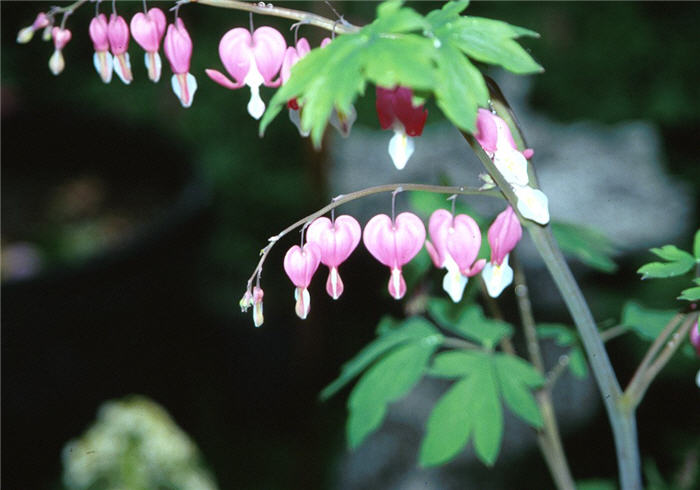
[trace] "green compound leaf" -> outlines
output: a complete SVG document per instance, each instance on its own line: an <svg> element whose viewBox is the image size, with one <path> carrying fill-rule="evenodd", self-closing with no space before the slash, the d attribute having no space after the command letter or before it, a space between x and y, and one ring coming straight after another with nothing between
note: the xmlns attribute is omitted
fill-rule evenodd
<svg viewBox="0 0 700 490"><path fill-rule="evenodd" d="M503 417L501 405L501 398L514 413L534 427L542 427L542 418L531 390L543 385L545 380L530 364L519 358L508 355L463 350L446 352L436 355L428 374L440 377L460 378L437 403L428 420L426 433L421 446L419 461L422 466L432 466L445 463L458 454L468 443L472 435L477 456L487 465L493 465L499 452L503 431Z"/></svg>
<svg viewBox="0 0 700 490"><path fill-rule="evenodd" d="M355 99L364 93L367 83L388 87L400 85L412 88L422 98L433 94L438 105L452 122L462 130L472 132L475 128L477 108L488 104L488 92L482 75L468 58L499 65L516 73L531 73L541 71L540 67L514 39L520 36L537 36L534 32L498 21L458 15L467 7L468 2L451 2L425 17L393 0L379 4L376 19L355 33L339 36L326 47L314 49L292 68L290 79L275 93L260 123L261 135L290 99L296 98L302 108L300 116L302 129L309 132L314 145L319 148L326 125L334 110L341 114L350 114Z"/></svg>
<svg viewBox="0 0 700 490"><path fill-rule="evenodd" d="M436 36L441 39L448 39L466 55L480 62L498 65L516 74L523 74L542 73L543 69L514 39L521 36L540 37L535 32L496 20L477 17L457 17L454 21L446 23L435 32Z"/></svg>
<svg viewBox="0 0 700 490"><path fill-rule="evenodd" d="M427 425L427 430L421 446L419 460L421 466L432 466L441 464L453 458L467 444L472 433L477 456L487 465L493 465L499 452L503 433L503 418L498 391L498 386L491 361L487 356L483 355L483 362L465 378L457 382L438 402L431 413Z"/></svg>
<svg viewBox="0 0 700 490"><path fill-rule="evenodd" d="M649 263L639 268L637 272L642 274L642 279L655 278L666 278L681 275L687 272L695 266L696 262L695 258L689 253L679 249L673 245L666 245L661 248L652 248L651 252L667 262L655 262Z"/></svg>
<svg viewBox="0 0 700 490"><path fill-rule="evenodd" d="M512 356L499 355L494 357L494 362L502 396L510 410L535 428L540 428L543 424L542 416L536 401L530 390L530 385L524 380L532 380L534 376L538 377L539 386L545 381L532 366L525 362Z"/></svg>
<svg viewBox="0 0 700 490"><path fill-rule="evenodd" d="M678 299L690 301L700 301L700 286L698 287L693 287L683 290L678 298Z"/></svg>
<svg viewBox="0 0 700 490"><path fill-rule="evenodd" d="M418 341L414 341L397 347L373 365L361 378L353 390L348 401L348 407L350 412L347 427L347 434L349 446L354 449L359 446L367 436L379 427L385 415L387 404L399 399L408 393L422 377L431 356L439 344L434 337Z"/></svg>
<svg viewBox="0 0 700 490"><path fill-rule="evenodd" d="M659 310L646 308L633 301L628 301L623 308L621 317L621 324L628 326L639 335L642 339L650 341L656 339L666 325L675 315L677 311L671 310Z"/></svg>
<svg viewBox="0 0 700 490"><path fill-rule="evenodd" d="M581 379L585 378L588 373L587 363L577 332L570 327L562 324L550 323L537 324L537 334L539 338L553 339L558 346L571 348L568 354L569 358L569 369L574 376Z"/></svg>
<svg viewBox="0 0 700 490"><path fill-rule="evenodd" d="M477 305L469 305L462 313L452 331L470 339L477 341L487 348L493 348L502 338L512 335L513 329L511 325L505 322L486 318L483 313L482 309Z"/></svg>
<svg viewBox="0 0 700 490"><path fill-rule="evenodd" d="M563 252L568 255L573 256L585 264L593 268L604 272L611 273L617 271L617 266L611 257L617 250L613 242L602 234L590 228L566 223L552 222L551 225L552 231Z"/></svg>
<svg viewBox="0 0 700 490"><path fill-rule="evenodd" d="M418 341L427 339L438 343L442 341L442 336L430 322L420 317L412 317L397 326L390 317L384 317L380 322L377 329L379 337L365 347L353 358L342 366L340 376L320 392L320 399L324 401L331 397L357 376L374 361L379 357L396 346L411 341Z"/></svg>
<svg viewBox="0 0 700 490"><path fill-rule="evenodd" d="M476 119L478 106L488 106L488 89L480 72L459 50L448 43L443 43L437 51L437 61L438 71L435 95L437 104L446 116L461 129L473 133L476 128Z"/></svg>

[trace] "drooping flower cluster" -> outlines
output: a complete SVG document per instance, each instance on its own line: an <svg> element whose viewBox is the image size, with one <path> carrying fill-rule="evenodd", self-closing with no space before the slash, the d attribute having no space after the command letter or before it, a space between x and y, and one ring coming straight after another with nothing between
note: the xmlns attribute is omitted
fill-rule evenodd
<svg viewBox="0 0 700 490"><path fill-rule="evenodd" d="M93 64L103 83L110 83L114 72L124 84L129 84L134 80L128 48L131 36L145 52L144 63L150 80L156 83L161 79L162 63L159 53L160 45L165 33L164 50L174 74L171 81L173 90L184 107L190 107L197 86L196 79L189 72L192 49L192 42L181 18L176 17L174 24L169 25L166 32L166 17L162 10L156 7L134 14L129 25L121 15L114 12L108 17L104 14L96 14L91 20L89 26L89 35L94 47ZM35 31L43 27L45 35L49 33L48 39L53 39L55 49L49 61L49 68L53 74L58 75L64 70L65 62L62 51L72 36L71 31L63 27L68 13L64 14L64 21L60 27L54 26L53 9L48 14L41 12L32 25L24 28L18 33L17 42L25 43L31 40Z"/></svg>
<svg viewBox="0 0 700 490"><path fill-rule="evenodd" d="M522 152L518 150L508 125L502 118L484 109L479 109L476 123L477 131L474 136L502 175L511 186L518 200L517 205L518 212L524 217L543 225L548 223L550 218L548 207L548 199L544 193L530 185L527 159L531 158L534 153L533 149L527 149Z"/></svg>
<svg viewBox="0 0 700 490"><path fill-rule="evenodd" d="M306 229L306 241L301 245L294 245L287 252L284 259L284 270L294 285L295 311L304 320L310 312L310 299L309 286L320 263L330 268L325 291L334 299L338 299L345 289L339 271L340 265L348 259L361 240L371 255L390 270L387 288L390 295L398 300L404 297L407 286L401 270L425 247L435 266L447 270L441 286L455 303L460 301L469 278L481 273L489 295L497 298L512 281L513 273L508 264L508 256L521 238L522 230L516 214L511 207L507 207L492 223L487 234L491 252L490 262L478 258L482 242L480 228L473 218L465 214L455 215L446 209L438 209L431 215L428 226L429 240L426 240L426 228L419 217L409 212L401 213L393 219L385 214L376 215L367 222L363 231L355 218L345 215L332 219L318 217ZM253 305L255 326L262 325L262 290L259 285L245 293L240 303L243 311Z"/></svg>

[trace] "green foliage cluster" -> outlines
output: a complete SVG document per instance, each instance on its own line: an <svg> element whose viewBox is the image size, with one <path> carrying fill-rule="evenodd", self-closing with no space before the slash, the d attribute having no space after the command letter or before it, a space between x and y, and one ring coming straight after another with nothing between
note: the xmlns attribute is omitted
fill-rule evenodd
<svg viewBox="0 0 700 490"><path fill-rule="evenodd" d="M514 39L523 36L539 36L535 32L499 21L460 15L468 5L468 0L449 2L441 9L424 16L396 0L390 0L378 5L376 19L355 33L339 36L325 48L314 49L291 69L291 77L274 95L261 121L260 128L261 134L291 98L300 101L302 129L310 132L314 145L319 146L327 123L333 111L344 114L350 113L353 101L363 93L368 82L385 87L405 86L413 89L421 99L433 94L439 107L459 129L474 132L477 109L488 105L488 91L481 73L471 60L497 65L518 74L541 72L542 68Z"/></svg>
<svg viewBox="0 0 700 490"><path fill-rule="evenodd" d="M529 363L517 357L495 351L495 347L502 339L513 335L513 327L508 323L486 318L479 306L473 304L455 305L444 299L430 299L427 312L434 322L416 315L401 322L386 316L378 325L377 338L343 366L339 377L321 392L321 399L328 399L355 378L360 376L348 399L347 439L350 447L355 448L381 425L390 403L406 395L425 376L450 379L455 382L437 402L427 422L425 435L419 452L419 461L422 466L440 465L452 459L472 440L477 455L484 464L492 465L498 456L503 435L503 404L532 427L542 427L542 417L532 391L542 386L545 380Z"/></svg>

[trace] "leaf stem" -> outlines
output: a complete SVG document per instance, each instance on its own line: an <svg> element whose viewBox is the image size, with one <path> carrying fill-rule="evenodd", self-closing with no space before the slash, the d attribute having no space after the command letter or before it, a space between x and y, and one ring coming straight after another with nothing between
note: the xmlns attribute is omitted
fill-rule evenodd
<svg viewBox="0 0 700 490"><path fill-rule="evenodd" d="M617 325L602 331L599 334L603 342L607 342L628 332L629 331L629 327L625 325Z"/></svg>
<svg viewBox="0 0 700 490"><path fill-rule="evenodd" d="M246 2L235 0L179 0L174 8L178 8L183 5L195 3L215 7L245 11L257 14L284 18L311 25L328 30L337 34L350 34L359 31L360 27L354 25L342 19L335 21L319 15L304 11L274 6L272 3L258 2Z"/></svg>
<svg viewBox="0 0 700 490"><path fill-rule="evenodd" d="M408 183L389 184L370 187L352 193L339 195L332 199L331 203L293 223L276 235L269 238L269 242L260 252L260 259L247 283L246 290L250 290L254 279L262 273L263 265L270 251L279 240L293 230L310 222L343 204L375 194L386 192L394 192L398 189L405 191L417 191L446 194L475 195L481 195L493 197L500 197L500 193L496 190L486 190L462 186L444 186Z"/></svg>
<svg viewBox="0 0 700 490"><path fill-rule="evenodd" d="M548 467L558 489L563 490L575 489L575 485L564 450L554 410L551 394L551 387L549 383L536 393L536 399L543 418L543 427L537 431L538 442ZM526 345L529 357L535 368L541 374L545 374L545 367L537 337L536 326L524 272L514 253L511 254L514 272L515 294L526 339Z"/></svg>

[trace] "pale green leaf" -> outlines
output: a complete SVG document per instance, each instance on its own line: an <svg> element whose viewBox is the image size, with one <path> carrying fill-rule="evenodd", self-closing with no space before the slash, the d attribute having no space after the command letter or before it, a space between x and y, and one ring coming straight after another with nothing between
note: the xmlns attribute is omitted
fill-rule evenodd
<svg viewBox="0 0 700 490"><path fill-rule="evenodd" d="M639 336L646 340L652 340L656 339L663 329L676 313L674 310L659 310L646 308L632 301L628 301L623 308L621 318L621 324L631 327Z"/></svg>
<svg viewBox="0 0 700 490"><path fill-rule="evenodd" d="M391 37L379 37L372 42L371 51L371 56L367 57L364 69L367 79L379 86L383 87L392 88L398 85L410 86L413 90L430 90L435 84L432 61L433 47L430 40L421 36L413 35L404 35L397 38Z"/></svg>
<svg viewBox="0 0 700 490"><path fill-rule="evenodd" d="M474 411L476 399L480 396L476 390L476 385L474 376L456 382L438 401L432 411L426 425L426 432L421 445L419 457L420 466L433 466L442 464L450 460L460 452L467 444L470 433L478 415Z"/></svg>
<svg viewBox="0 0 700 490"><path fill-rule="evenodd" d="M700 301L700 287L692 287L682 291L678 299L690 301Z"/></svg>
<svg viewBox="0 0 700 490"><path fill-rule="evenodd" d="M413 9L402 6L403 1L391 0L380 4L377 9L377 18L362 31L369 33L402 33L419 30L423 30L427 25L425 19Z"/></svg>
<svg viewBox="0 0 700 490"><path fill-rule="evenodd" d="M435 96L437 104L446 116L459 128L470 133L474 133L478 106L484 107L488 105L488 90L480 71L450 43L445 42L438 48L436 57L438 72L436 76Z"/></svg>
<svg viewBox="0 0 700 490"><path fill-rule="evenodd" d="M474 424L474 447L478 458L486 465L492 466L497 458L499 452L503 434L503 418L502 409L498 394L498 388L493 369L489 369L483 376L474 376L474 389L478 399L474 410L477 414L477 420Z"/></svg>
<svg viewBox="0 0 700 490"><path fill-rule="evenodd" d="M694 240L694 244L693 249L695 258L699 261L700 261L700 229L695 233Z"/></svg>
<svg viewBox="0 0 700 490"><path fill-rule="evenodd" d="M456 324L451 330L470 339L477 341L487 348L492 348L504 337L512 335L513 329L511 325L505 322L486 318L478 305L469 305L463 311Z"/></svg>
<svg viewBox="0 0 700 490"><path fill-rule="evenodd" d="M438 344L435 340L429 337L421 340L408 343L397 347L384 357L375 363L360 379L354 388L348 400L348 407L350 411L350 416L347 427L349 444L353 447L360 445L368 435L378 427L383 419L387 404L399 399L409 392L421 378L426 368L428 361Z"/></svg>
<svg viewBox="0 0 700 490"><path fill-rule="evenodd" d="M614 481L599 479L589 479L587 480L580 480L576 482L576 486L577 490L616 490L617 486Z"/></svg>
<svg viewBox="0 0 700 490"><path fill-rule="evenodd" d="M410 341L415 341L423 339L430 339L438 344L443 337L430 322L420 317L412 317L408 319L399 327L389 330L390 318L384 317L380 323L380 327L384 324L386 329L381 328L386 332L365 347L353 358L342 366L340 376L320 392L320 400L326 400L332 396L359 374L375 360L389 350L398 345Z"/></svg>
<svg viewBox="0 0 700 490"><path fill-rule="evenodd" d="M470 374L478 374L485 369L489 369L490 359L488 355L482 352L477 351L451 350L439 354L434 357L433 362L428 371L428 374L439 377L455 378L456 377L463 377Z"/></svg>
<svg viewBox="0 0 700 490"><path fill-rule="evenodd" d="M666 245L660 248L652 248L651 252L668 262L653 262L646 264L636 271L642 275L642 279L655 278L663 278L672 277L684 274L694 267L696 263L695 258L689 253L679 249L673 245Z"/></svg>
<svg viewBox="0 0 700 490"><path fill-rule="evenodd" d="M542 386L545 382L544 377L528 362L516 356L505 354L495 354L494 361L502 372L509 373L513 377L517 379L528 387L535 388Z"/></svg>
<svg viewBox="0 0 700 490"><path fill-rule="evenodd" d="M564 347L571 346L577 342L577 337L575 331L569 327L563 324L551 323L541 323L536 326L537 337L544 338L553 339L557 345Z"/></svg>
<svg viewBox="0 0 700 490"><path fill-rule="evenodd" d="M494 358L495 366L501 393L506 404L510 410L531 425L537 428L542 427L543 421L539 408L527 384L523 383L521 378L515 373L511 372L509 363L500 362L506 356L499 356Z"/></svg>
<svg viewBox="0 0 700 490"><path fill-rule="evenodd" d="M450 23L449 32L449 38L459 49L472 58L486 63L499 65L515 74L523 74L540 73L544 69L512 38L523 35L538 36L532 31L516 27L500 21L476 17L461 17L454 22Z"/></svg>
<svg viewBox="0 0 700 490"><path fill-rule="evenodd" d="M600 233L590 228L566 223L552 222L551 224L552 232L560 247L564 253L576 258L587 265L601 271L611 273L617 271L617 266L611 257L617 252L613 242Z"/></svg>

